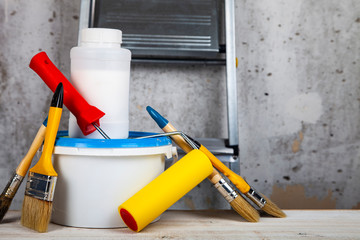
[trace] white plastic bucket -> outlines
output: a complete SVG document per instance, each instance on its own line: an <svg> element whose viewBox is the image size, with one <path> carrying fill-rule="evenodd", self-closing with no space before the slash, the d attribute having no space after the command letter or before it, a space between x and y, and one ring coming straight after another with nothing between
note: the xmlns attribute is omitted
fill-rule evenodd
<svg viewBox="0 0 360 240"><path fill-rule="evenodd" d="M53 205L52 222L63 225L76 227L99 228L110 228L125 227L125 225L119 216L117 207L154 179L164 171L165 161L165 157L170 158L176 153L176 149L171 145L171 140L166 137L142 139L80 139L64 137L59 137L56 142L53 155L54 167L58 174ZM148 133L134 132L130 132L130 137L134 138L140 136L148 135Z"/></svg>

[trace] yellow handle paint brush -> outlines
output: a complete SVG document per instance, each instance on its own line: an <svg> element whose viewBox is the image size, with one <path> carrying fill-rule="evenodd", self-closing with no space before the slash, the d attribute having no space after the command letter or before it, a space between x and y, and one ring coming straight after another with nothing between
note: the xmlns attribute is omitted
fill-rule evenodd
<svg viewBox="0 0 360 240"><path fill-rule="evenodd" d="M264 211L269 214L276 217L286 217L286 215L277 205L261 194L255 191L243 178L232 171L227 167L217 158L205 147L201 144L194 140L197 145L198 149L207 155L214 166L228 178L240 191L258 206Z"/></svg>
<svg viewBox="0 0 360 240"><path fill-rule="evenodd" d="M260 217L258 212L240 195L234 190L232 188L223 178L215 168L213 168L213 172L208 178L210 181L220 193L229 203L235 211L245 219L251 222L258 222ZM177 131L173 125L156 111L152 108L149 105L146 109L150 115L164 132L175 132ZM182 136L178 135L172 135L171 137L175 143L187 153L194 149L185 141L185 140Z"/></svg>
<svg viewBox="0 0 360 240"><path fill-rule="evenodd" d="M269 214L276 217L285 217L286 215L282 210L267 198L254 190L242 177L233 172L228 168L207 149L202 145L195 140L191 139L197 146L196 147L207 155L215 168L216 168L226 176L227 176L232 183L247 197L264 211ZM169 123L170 122L149 106L148 105L147 110L154 120L158 123L159 127L163 129L163 131L167 132L177 130ZM177 137L172 139L176 142L179 141L179 137L181 138L181 136L176 136ZM186 144L185 141L182 145ZM191 149L190 146L186 147Z"/></svg>
<svg viewBox="0 0 360 240"><path fill-rule="evenodd" d="M0 197L0 222L1 222L9 208L14 197L24 178L27 172L36 153L42 144L45 136L47 121L47 117L41 126L38 131L26 155L21 161L16 169L14 174L13 174L5 188Z"/></svg>
<svg viewBox="0 0 360 240"><path fill-rule="evenodd" d="M51 215L52 208L52 204L55 188L57 178L57 174L52 165L52 155L55 141L62 113L63 97L63 88L62 83L59 83L53 96L48 116L48 125L46 131L44 145L42 154L39 160L34 167L29 170L28 179L26 186L25 194L22 211L21 224L26 227L33 229L39 232L46 232L47 230Z"/></svg>

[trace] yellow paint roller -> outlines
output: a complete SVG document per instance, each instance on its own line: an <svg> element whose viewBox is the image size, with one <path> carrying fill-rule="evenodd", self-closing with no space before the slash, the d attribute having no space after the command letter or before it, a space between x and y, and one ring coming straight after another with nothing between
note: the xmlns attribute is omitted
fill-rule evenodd
<svg viewBox="0 0 360 240"><path fill-rule="evenodd" d="M212 165L208 157L199 150L192 150L177 162L166 170L142 189L118 207L120 215L127 226L134 231L139 232L187 193L212 173L213 169Z"/></svg>

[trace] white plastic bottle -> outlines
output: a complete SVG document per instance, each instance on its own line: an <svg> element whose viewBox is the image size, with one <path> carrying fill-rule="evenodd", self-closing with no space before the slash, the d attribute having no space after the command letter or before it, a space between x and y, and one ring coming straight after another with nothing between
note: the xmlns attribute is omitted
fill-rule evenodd
<svg viewBox="0 0 360 240"><path fill-rule="evenodd" d="M129 129L129 90L131 51L121 48L122 38L122 33L120 30L99 28L88 28L82 30L80 42L79 46L72 48L70 52L71 64L71 81L73 85L83 97L87 100L89 104L95 106L105 113L105 116L100 119L100 126L109 137L114 139L127 138ZM75 116L70 113L69 124L69 136L73 138L104 138L96 131L86 136L83 135L77 124Z"/></svg>

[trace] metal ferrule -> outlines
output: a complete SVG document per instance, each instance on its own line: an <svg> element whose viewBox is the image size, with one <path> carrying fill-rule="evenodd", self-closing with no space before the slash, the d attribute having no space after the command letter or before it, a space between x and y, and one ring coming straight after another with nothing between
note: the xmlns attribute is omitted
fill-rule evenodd
<svg viewBox="0 0 360 240"><path fill-rule="evenodd" d="M222 195L229 203L231 202L238 196L236 192L224 179L219 179L221 180L214 185Z"/></svg>
<svg viewBox="0 0 360 240"><path fill-rule="evenodd" d="M29 172L29 176L27 181L25 194L32 197L42 200L48 201L52 201L54 196L54 193L57 177L53 176L49 176L31 172Z"/></svg>
<svg viewBox="0 0 360 240"><path fill-rule="evenodd" d="M19 175L15 173L14 173L12 177L9 181L4 191L7 198L11 198L12 199L15 195L20 185L21 184L24 177Z"/></svg>
<svg viewBox="0 0 360 240"><path fill-rule="evenodd" d="M266 203L266 201L263 196L255 191L254 189L250 188L250 189L246 195L249 199L253 201L258 207L263 208Z"/></svg>

